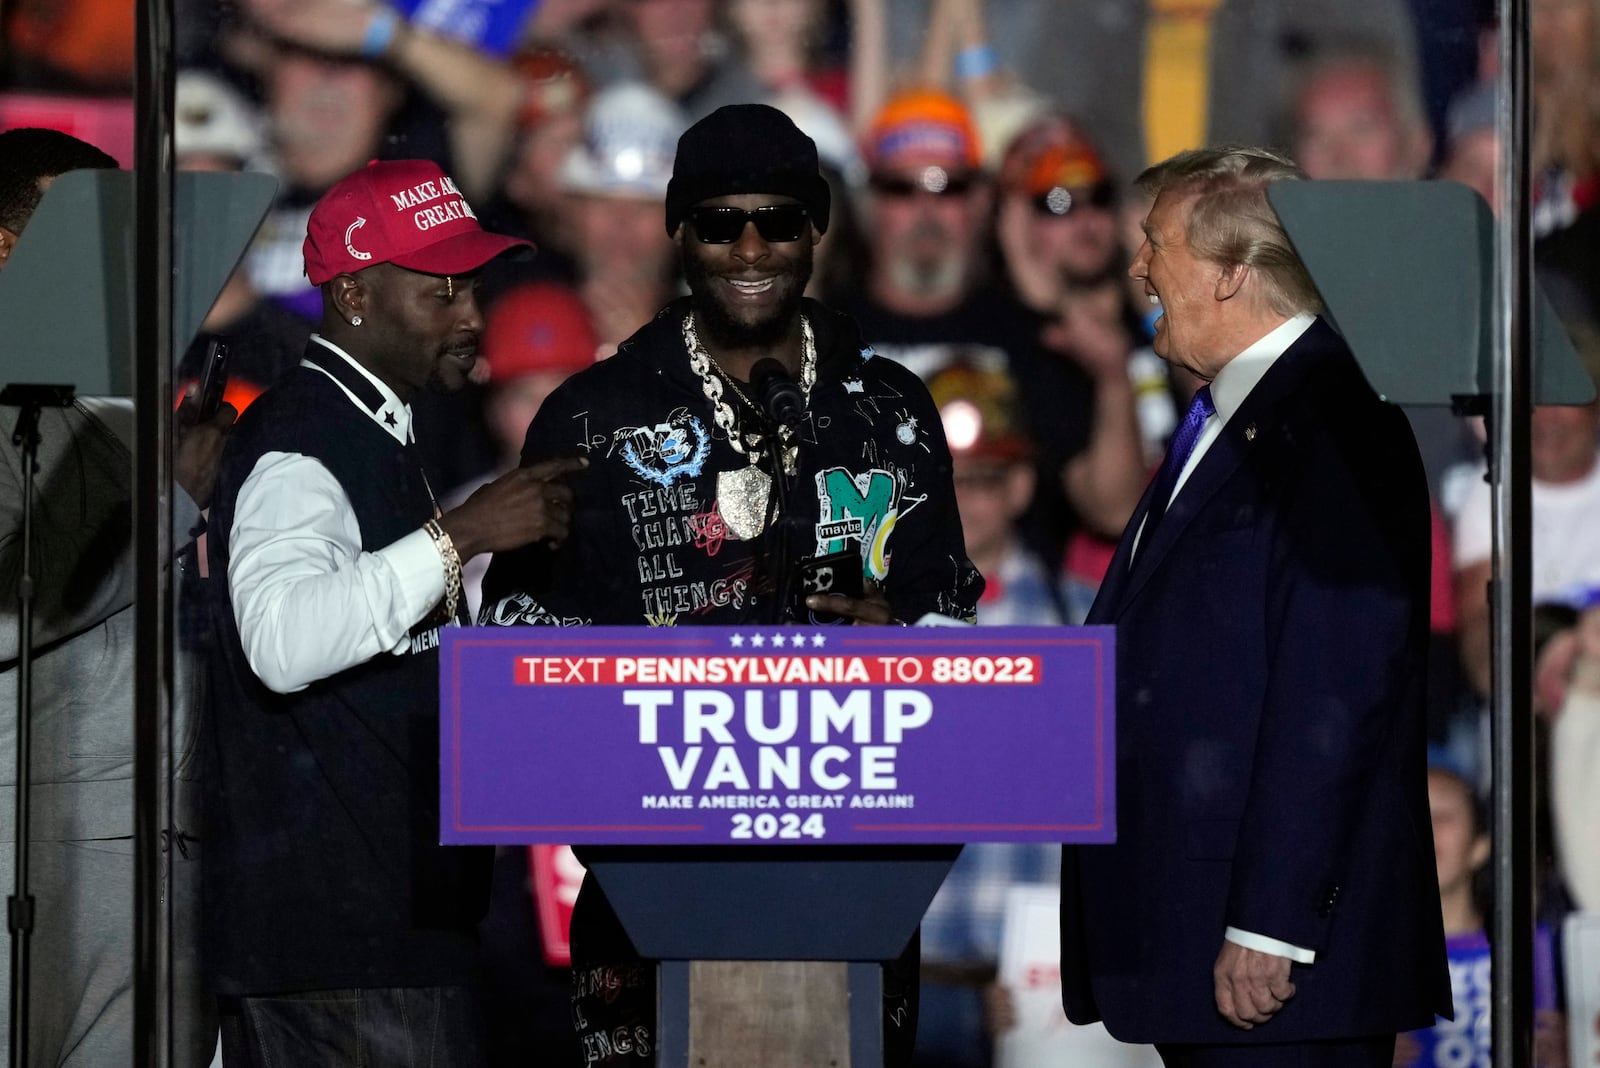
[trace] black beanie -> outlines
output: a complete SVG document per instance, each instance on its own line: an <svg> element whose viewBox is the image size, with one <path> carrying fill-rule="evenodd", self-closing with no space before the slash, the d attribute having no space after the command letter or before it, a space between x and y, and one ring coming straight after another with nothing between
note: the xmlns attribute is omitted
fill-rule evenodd
<svg viewBox="0 0 1600 1068"><path fill-rule="evenodd" d="M690 209L705 200L726 195L752 193L792 196L805 205L818 233L827 231L831 201L829 186L820 173L816 145L784 112L764 104L737 104L722 107L684 131L678 142L673 173L665 197L667 234L673 235Z"/></svg>

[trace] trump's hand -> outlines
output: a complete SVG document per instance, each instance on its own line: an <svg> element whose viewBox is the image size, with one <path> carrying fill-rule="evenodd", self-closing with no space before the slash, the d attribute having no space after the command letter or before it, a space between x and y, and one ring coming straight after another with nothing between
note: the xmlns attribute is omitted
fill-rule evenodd
<svg viewBox="0 0 1600 1068"><path fill-rule="evenodd" d="M1290 978L1291 959L1246 948L1230 941L1224 942L1213 971L1216 1004L1219 1012L1234 1026L1246 1030L1268 1021L1296 991Z"/></svg>

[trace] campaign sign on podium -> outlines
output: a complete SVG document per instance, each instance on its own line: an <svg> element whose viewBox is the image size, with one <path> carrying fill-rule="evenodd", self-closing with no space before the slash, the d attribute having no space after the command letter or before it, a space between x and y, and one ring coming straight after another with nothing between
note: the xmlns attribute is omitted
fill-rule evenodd
<svg viewBox="0 0 1600 1068"><path fill-rule="evenodd" d="M450 628L441 632L441 833L446 844L911 844L1016 841L1100 843L1115 840L1112 627L925 628L842 627L550 628Z"/></svg>

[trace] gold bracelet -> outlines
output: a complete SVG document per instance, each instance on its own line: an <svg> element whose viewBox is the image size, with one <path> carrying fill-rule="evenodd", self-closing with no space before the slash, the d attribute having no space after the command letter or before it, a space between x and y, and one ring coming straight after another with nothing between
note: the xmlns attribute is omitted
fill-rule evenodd
<svg viewBox="0 0 1600 1068"><path fill-rule="evenodd" d="M444 571L445 587L444 601L446 616L453 622L460 596L462 580L462 567L460 558L448 533L444 531L436 520L430 520L425 523L425 529L433 541L442 563Z"/></svg>

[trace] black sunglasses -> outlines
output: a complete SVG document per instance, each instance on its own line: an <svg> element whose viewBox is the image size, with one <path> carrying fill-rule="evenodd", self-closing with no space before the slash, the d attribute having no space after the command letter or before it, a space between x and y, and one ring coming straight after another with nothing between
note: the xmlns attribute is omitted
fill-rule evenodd
<svg viewBox="0 0 1600 1068"><path fill-rule="evenodd" d="M1102 182L1075 193L1064 186L1057 186L1030 199L1033 209L1039 215L1051 217L1061 217L1070 213L1074 208L1086 206L1107 210L1116 204L1116 191L1110 183Z"/></svg>
<svg viewBox="0 0 1600 1068"><path fill-rule="evenodd" d="M944 174L941 170L942 182L889 175L875 175L870 178L870 187L878 195L890 198L907 198L923 193L938 196L961 196L969 192L976 183L976 178L969 174Z"/></svg>
<svg viewBox="0 0 1600 1068"><path fill-rule="evenodd" d="M750 210L726 206L702 206L691 209L688 214L698 241L707 244L726 244L735 242L741 237L747 223L753 223L763 241L775 243L798 241L809 226L808 210L804 205L791 203L765 206Z"/></svg>

